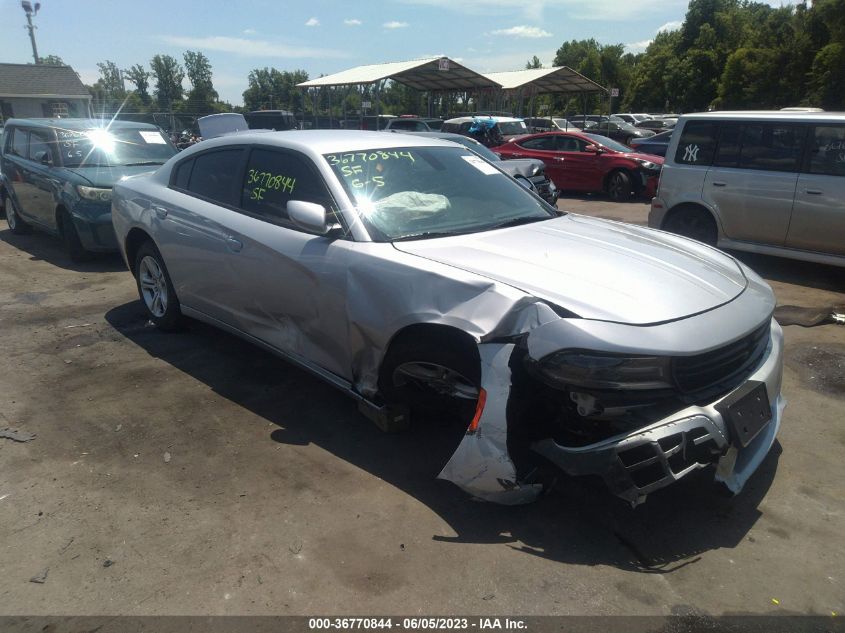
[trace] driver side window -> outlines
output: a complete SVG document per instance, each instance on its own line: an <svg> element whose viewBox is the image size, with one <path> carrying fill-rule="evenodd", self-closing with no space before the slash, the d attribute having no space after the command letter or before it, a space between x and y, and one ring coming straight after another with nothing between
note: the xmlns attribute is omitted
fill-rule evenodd
<svg viewBox="0 0 845 633"><path fill-rule="evenodd" d="M250 154L242 186L241 201L241 208L250 213L273 221L287 223L289 217L287 211L287 203L292 200L298 200L320 204L329 211L333 208L333 201L322 179L306 157L294 152L264 148L254 148Z"/></svg>

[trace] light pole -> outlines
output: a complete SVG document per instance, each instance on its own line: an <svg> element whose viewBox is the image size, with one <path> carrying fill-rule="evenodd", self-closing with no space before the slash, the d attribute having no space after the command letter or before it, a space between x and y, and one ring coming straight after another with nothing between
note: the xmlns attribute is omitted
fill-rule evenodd
<svg viewBox="0 0 845 633"><path fill-rule="evenodd" d="M33 52L34 61L35 65L40 63L34 33L34 31L37 27L32 24L32 19L38 12L41 6L39 2L34 3L34 10L30 0L21 0L21 6L25 12L28 24L25 28L28 30Z"/></svg>

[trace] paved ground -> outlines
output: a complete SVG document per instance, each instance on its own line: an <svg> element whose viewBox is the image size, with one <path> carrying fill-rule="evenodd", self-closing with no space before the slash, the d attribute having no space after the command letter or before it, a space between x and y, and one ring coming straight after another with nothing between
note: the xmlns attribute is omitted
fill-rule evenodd
<svg viewBox="0 0 845 633"><path fill-rule="evenodd" d="M30 443L0 442L0 614L243 614L292 613L664 614L695 609L708 613L830 613L844 608L843 483L845 326L786 327L787 357L784 390L789 402L780 441L742 495L729 500L715 493L708 472L693 476L634 510L590 483L566 479L531 507L506 508L470 501L455 487L432 479L453 448L438 430L386 437L356 413L353 403L313 378L236 339L196 323L180 334L164 335L146 326L130 276L115 257L80 266L68 262L56 241L43 235L21 237L0 230L0 339L5 359L0 377L0 427L16 426L38 435ZM741 256L771 281L781 303L816 306L845 302L842 270L772 259ZM602 217L644 222L648 205L585 197L562 200L560 206ZM48 568L43 585L28 581Z"/></svg>

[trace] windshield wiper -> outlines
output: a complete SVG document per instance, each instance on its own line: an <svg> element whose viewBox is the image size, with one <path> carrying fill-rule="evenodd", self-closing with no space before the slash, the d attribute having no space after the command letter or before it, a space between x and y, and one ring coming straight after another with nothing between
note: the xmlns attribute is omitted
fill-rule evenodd
<svg viewBox="0 0 845 633"><path fill-rule="evenodd" d="M158 165L162 165L165 163L162 161L144 161L146 162L141 162L127 163L122 166L143 166Z"/></svg>
<svg viewBox="0 0 845 633"><path fill-rule="evenodd" d="M524 217L511 219L485 228L484 230L489 230L512 227L536 222L551 219L550 215L545 217Z"/></svg>
<svg viewBox="0 0 845 633"><path fill-rule="evenodd" d="M454 236L464 234L466 232L438 232L430 231L407 235L392 239L391 242L418 240Z"/></svg>

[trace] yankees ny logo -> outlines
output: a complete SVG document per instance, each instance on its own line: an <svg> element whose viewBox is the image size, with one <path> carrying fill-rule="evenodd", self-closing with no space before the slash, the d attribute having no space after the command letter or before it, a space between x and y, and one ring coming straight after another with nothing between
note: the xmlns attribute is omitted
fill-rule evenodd
<svg viewBox="0 0 845 633"><path fill-rule="evenodd" d="M700 148L696 145L688 145L685 149L684 162L697 162L697 156Z"/></svg>

